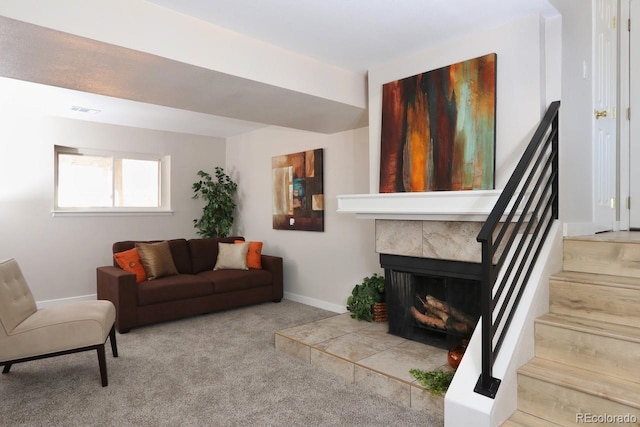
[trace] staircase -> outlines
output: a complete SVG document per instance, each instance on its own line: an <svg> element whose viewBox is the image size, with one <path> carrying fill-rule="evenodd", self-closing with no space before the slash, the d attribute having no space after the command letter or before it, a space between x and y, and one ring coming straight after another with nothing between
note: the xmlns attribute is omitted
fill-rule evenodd
<svg viewBox="0 0 640 427"><path fill-rule="evenodd" d="M518 409L503 426L525 426L582 425L592 423L614 425L640 425L640 232L613 232L578 238L564 238L563 271L550 278L550 312L537 319L535 325L535 357L518 370Z"/></svg>

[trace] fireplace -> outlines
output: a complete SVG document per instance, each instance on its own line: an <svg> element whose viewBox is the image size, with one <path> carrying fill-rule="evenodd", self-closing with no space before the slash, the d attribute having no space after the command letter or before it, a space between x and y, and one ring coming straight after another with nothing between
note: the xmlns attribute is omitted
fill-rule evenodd
<svg viewBox="0 0 640 427"><path fill-rule="evenodd" d="M351 213L362 219L375 219L375 251L380 254L380 262L385 271L387 291L387 315L389 319L389 332L410 339L445 348L456 345L471 334L456 331L456 327L438 328L416 320L415 311L425 314L424 301L428 294L476 320L480 317L481 245L475 239L503 190L497 190L447 191L344 195L338 196L338 212Z"/></svg>
<svg viewBox="0 0 640 427"><path fill-rule="evenodd" d="M384 254L380 254L381 265L385 270L385 284L389 333L426 344L448 349L470 338L480 316L480 263Z"/></svg>

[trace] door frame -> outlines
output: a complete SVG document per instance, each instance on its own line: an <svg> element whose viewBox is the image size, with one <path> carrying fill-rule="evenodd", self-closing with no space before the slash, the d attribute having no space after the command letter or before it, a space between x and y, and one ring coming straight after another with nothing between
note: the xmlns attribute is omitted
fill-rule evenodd
<svg viewBox="0 0 640 427"><path fill-rule="evenodd" d="M619 24L618 39L618 104L620 113L618 123L619 152L618 161L618 186L619 192L618 196L619 230L630 230L630 210L627 202L630 196L630 124L627 118L627 110L630 105L630 71L629 67L630 43L630 34L628 30L628 24L630 17L630 2L639 0L619 0L618 5ZM640 22L635 22L636 27Z"/></svg>

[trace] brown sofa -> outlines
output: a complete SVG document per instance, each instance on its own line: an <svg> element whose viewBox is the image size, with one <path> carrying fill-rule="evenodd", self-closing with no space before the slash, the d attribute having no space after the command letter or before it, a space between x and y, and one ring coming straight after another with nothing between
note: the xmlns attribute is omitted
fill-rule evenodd
<svg viewBox="0 0 640 427"><path fill-rule="evenodd" d="M112 301L116 308L115 328L121 333L129 332L131 328L163 321L269 301L278 302L283 298L283 266L281 257L261 255L262 269L237 270L233 269L213 270L218 254L218 243L232 243L236 240L244 240L243 236L222 238L192 239L174 239L168 241L178 274L144 281L136 285L136 275L118 267L115 261L113 266L97 267L97 298ZM136 241L122 241L114 243L112 249L115 254L135 247Z"/></svg>

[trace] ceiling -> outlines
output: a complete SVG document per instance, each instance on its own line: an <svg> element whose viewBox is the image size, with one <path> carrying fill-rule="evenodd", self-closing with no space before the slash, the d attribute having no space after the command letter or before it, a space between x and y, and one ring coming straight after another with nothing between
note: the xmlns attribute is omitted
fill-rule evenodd
<svg viewBox="0 0 640 427"><path fill-rule="evenodd" d="M0 94L0 106L21 106L60 116L147 128L229 138L270 124L327 133L360 127L367 125L367 111L360 108L198 67L149 54L84 38L0 16ZM152 3L343 69L366 75L366 69L425 50L432 46L533 13L549 16L556 13L546 0L407 0L391 2L387 0L146 0ZM96 114L80 113L71 109L72 104L101 111Z"/></svg>
<svg viewBox="0 0 640 427"><path fill-rule="evenodd" d="M558 13L546 0L320 0L147 0L147 1L228 29L349 70L364 72L373 66L425 50L432 46L505 23L515 18L537 13L547 17Z"/></svg>

